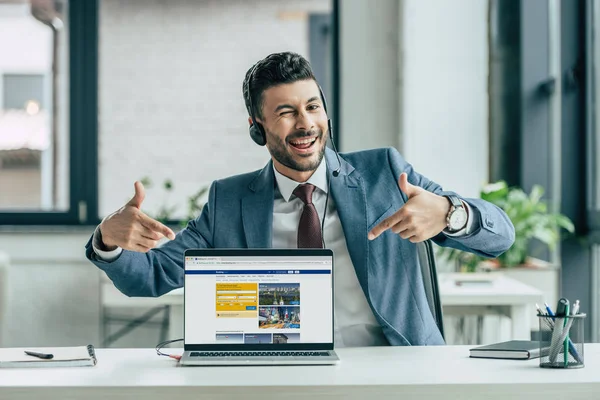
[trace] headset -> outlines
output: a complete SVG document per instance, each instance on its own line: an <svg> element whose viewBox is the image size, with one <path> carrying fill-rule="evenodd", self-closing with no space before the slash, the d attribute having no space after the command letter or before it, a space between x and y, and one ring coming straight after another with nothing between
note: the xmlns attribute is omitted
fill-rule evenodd
<svg viewBox="0 0 600 400"><path fill-rule="evenodd" d="M255 109L253 103L253 99L251 85L256 70L260 62L257 62L252 69L248 77L248 92L250 115L252 122L249 128L249 132L250 136L255 143L261 146L265 146L267 141L264 127L255 120ZM333 137L332 122L328 115L326 98L320 85L317 84L324 109L327 116L327 121L330 140L336 156L338 163L337 169L333 171L333 176L336 177L339 175L341 168L341 162Z"/></svg>

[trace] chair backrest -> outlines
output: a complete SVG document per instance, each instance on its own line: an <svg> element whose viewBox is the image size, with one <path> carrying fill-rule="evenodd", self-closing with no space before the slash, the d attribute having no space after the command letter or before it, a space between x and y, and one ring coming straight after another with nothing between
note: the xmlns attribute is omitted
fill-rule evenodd
<svg viewBox="0 0 600 400"><path fill-rule="evenodd" d="M430 309L442 336L444 337L442 309L436 268L435 257L432 244L430 240L428 240L417 244L419 262L424 284L425 291Z"/></svg>

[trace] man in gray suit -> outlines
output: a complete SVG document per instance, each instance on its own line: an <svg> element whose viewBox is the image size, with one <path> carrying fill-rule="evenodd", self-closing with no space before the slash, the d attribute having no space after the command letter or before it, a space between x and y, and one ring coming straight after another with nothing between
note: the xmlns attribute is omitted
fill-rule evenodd
<svg viewBox="0 0 600 400"><path fill-rule="evenodd" d="M183 252L190 248L266 248L327 247L333 250L335 257L335 342L337 346L400 345L444 344L428 305L417 260L416 243L430 238L438 244L496 258L514 242L514 228L505 213L495 206L479 199L465 199L452 192L444 191L439 185L419 174L392 148L371 150L339 155L325 146L331 131L324 97L307 61L299 55L288 52L272 54L258 62L247 72L243 85L243 94L249 114L250 136L258 145L266 145L272 159L263 169L215 181L211 186L208 201L199 217L176 235L167 227L140 212L145 190L140 182L135 182L135 195L126 205L104 219L86 246L86 256L108 275L118 289L130 296L158 296L183 285ZM157 243L165 237L171 240L158 248Z"/></svg>

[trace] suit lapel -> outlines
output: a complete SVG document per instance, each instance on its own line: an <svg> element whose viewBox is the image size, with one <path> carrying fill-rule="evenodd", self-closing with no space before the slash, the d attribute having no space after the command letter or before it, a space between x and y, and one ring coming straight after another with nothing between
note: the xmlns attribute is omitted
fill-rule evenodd
<svg viewBox="0 0 600 400"><path fill-rule="evenodd" d="M328 177L331 183L331 194L336 204L337 211L341 222L350 256L356 272L359 281L363 290L368 299L368 252L366 195L364 185L362 179L358 173L349 163L341 158L340 173L336 178L330 172ZM338 162L333 152L328 149L326 153L328 165L333 166L337 166ZM328 168L331 170L336 168Z"/></svg>
<svg viewBox="0 0 600 400"><path fill-rule="evenodd" d="M273 203L274 199L274 176L272 168L272 162L269 162L252 182L249 186L249 192L246 196L242 198L242 219L245 237L248 248L272 248Z"/></svg>

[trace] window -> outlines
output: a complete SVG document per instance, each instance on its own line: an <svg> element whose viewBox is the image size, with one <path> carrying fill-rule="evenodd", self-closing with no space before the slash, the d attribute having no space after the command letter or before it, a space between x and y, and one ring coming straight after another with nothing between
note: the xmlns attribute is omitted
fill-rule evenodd
<svg viewBox="0 0 600 400"><path fill-rule="evenodd" d="M65 121L58 111L66 105L66 90L65 74L60 74L67 61L65 41L64 15L55 10L52 19L45 14L33 11L28 3L0 3L0 17L3 28L0 32L0 52L4 55L0 60L0 72L2 95L0 102L0 184L3 189L0 193L0 209L5 210L63 210L67 209L68 195L63 182L65 175L59 175L58 170L66 167L68 142L61 146L67 137ZM59 4L63 12L65 4Z"/></svg>
<svg viewBox="0 0 600 400"><path fill-rule="evenodd" d="M0 101L0 225L36 224L34 225L97 223L96 146L97 114L96 106L97 1L67 0L18 2L0 0Z"/></svg>

